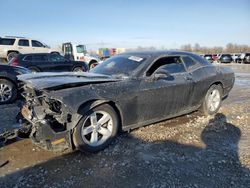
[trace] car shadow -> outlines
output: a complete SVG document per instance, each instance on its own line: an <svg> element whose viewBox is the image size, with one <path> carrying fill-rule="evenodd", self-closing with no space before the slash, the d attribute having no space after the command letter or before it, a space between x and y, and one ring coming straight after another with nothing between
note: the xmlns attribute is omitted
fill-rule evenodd
<svg viewBox="0 0 250 188"><path fill-rule="evenodd" d="M23 187L28 185L31 187L249 187L250 183L250 170L242 165L239 159L238 148L239 141L241 137L241 132L239 128L228 122L224 114L217 114L206 126L201 133L200 137L204 144L204 147L187 144L182 144L171 140L157 141L152 142L143 140L128 134L121 135L110 147L96 154L83 154L78 151L58 157L40 164L13 173L0 178L0 187Z"/></svg>

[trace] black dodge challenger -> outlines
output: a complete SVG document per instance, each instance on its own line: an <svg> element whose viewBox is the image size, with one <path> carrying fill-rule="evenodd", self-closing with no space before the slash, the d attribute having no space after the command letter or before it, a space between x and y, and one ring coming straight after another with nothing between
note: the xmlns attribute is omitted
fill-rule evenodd
<svg viewBox="0 0 250 188"><path fill-rule="evenodd" d="M83 151L94 152L104 149L114 138L120 130L127 131L139 127L188 113L199 109L206 115L213 115L219 110L222 99L226 98L233 86L235 78L233 72L228 68L212 65L204 59L197 55L188 52L170 51L151 51L147 52L136 52L124 53L110 58L87 73L44 73L21 75L18 79L24 82L24 91L25 103L21 109L21 113L25 120L30 124L32 128L30 136L34 142L43 147L50 150L79 149Z"/></svg>

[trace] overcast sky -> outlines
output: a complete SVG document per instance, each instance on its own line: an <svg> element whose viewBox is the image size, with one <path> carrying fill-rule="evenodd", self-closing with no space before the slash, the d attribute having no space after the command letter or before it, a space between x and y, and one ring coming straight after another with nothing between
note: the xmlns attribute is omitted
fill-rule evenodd
<svg viewBox="0 0 250 188"><path fill-rule="evenodd" d="M154 0L54 0L0 0L0 36L10 35L30 37L41 40L49 45L55 45L69 41L85 44L91 49L98 47L122 47L131 48L139 46L150 46L170 48L178 48L180 45L190 43L192 44L197 43L208 46L225 46L228 42L250 45L250 0Z"/></svg>

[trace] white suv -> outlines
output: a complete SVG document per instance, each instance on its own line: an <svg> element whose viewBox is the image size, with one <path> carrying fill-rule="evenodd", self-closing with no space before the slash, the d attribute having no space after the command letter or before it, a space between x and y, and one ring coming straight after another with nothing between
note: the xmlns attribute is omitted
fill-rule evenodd
<svg viewBox="0 0 250 188"><path fill-rule="evenodd" d="M56 51L51 49L51 48L39 41L27 38L21 37L17 37L6 36L6 37L0 38L0 58L8 59L6 60L9 61L18 54L21 53L23 54L28 53L47 53L56 52Z"/></svg>

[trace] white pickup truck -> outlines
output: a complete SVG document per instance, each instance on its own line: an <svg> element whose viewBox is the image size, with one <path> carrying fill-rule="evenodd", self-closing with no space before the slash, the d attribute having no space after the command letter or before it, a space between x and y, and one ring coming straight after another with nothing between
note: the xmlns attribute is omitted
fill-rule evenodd
<svg viewBox="0 0 250 188"><path fill-rule="evenodd" d="M101 60L97 57L92 56L87 53L86 47L85 45L77 44L73 44L69 42L67 43L63 43L62 46L62 52L65 58L76 61L83 61L87 63L90 69L95 67L100 61Z"/></svg>

